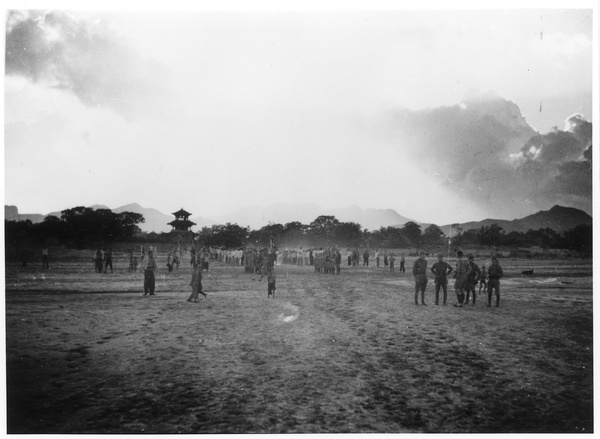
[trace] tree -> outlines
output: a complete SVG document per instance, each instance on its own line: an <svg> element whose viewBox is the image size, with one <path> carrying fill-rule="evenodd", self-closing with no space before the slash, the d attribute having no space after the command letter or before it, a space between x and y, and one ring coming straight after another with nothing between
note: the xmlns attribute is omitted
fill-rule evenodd
<svg viewBox="0 0 600 439"><path fill-rule="evenodd" d="M410 221L406 223L400 230L402 234L406 237L412 246L419 246L421 243L421 226L414 222Z"/></svg>
<svg viewBox="0 0 600 439"><path fill-rule="evenodd" d="M211 228L211 234L208 245L222 246L228 248L238 248L244 245L249 234L249 227L242 227L236 224L227 223L224 225L213 225Z"/></svg>
<svg viewBox="0 0 600 439"><path fill-rule="evenodd" d="M336 227L339 225L339 221L333 216L321 215L308 225L308 231L309 233L316 243L320 243L322 245L331 245L334 235Z"/></svg>
<svg viewBox="0 0 600 439"><path fill-rule="evenodd" d="M496 223L494 223L489 226L482 226L480 229L480 245L494 246L494 247L501 244L504 233L503 232L503 228Z"/></svg>
<svg viewBox="0 0 600 439"><path fill-rule="evenodd" d="M361 230L361 225L357 223L351 222L341 222L335 227L334 236L335 243L341 246L345 246L356 247L360 245L363 239L363 233Z"/></svg>
<svg viewBox="0 0 600 439"><path fill-rule="evenodd" d="M424 231L422 235L422 241L425 245L438 246L443 244L444 240L443 238L444 234L442 230L436 224L432 224L427 227Z"/></svg>
<svg viewBox="0 0 600 439"><path fill-rule="evenodd" d="M569 230L564 233L565 240L567 241L569 248L574 250L579 251L587 255L591 256L593 252L593 240L592 225L581 225Z"/></svg>

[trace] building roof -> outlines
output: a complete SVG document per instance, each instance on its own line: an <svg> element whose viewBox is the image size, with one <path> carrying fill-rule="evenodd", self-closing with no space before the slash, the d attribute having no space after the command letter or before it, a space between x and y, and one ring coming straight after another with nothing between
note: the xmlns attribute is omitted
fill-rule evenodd
<svg viewBox="0 0 600 439"><path fill-rule="evenodd" d="M174 226L179 225L185 225L189 227L189 226L196 225L196 223L188 220L174 220L166 224Z"/></svg>
<svg viewBox="0 0 600 439"><path fill-rule="evenodd" d="M187 216L189 216L192 214L186 211L182 208L180 210L172 214L177 217Z"/></svg>

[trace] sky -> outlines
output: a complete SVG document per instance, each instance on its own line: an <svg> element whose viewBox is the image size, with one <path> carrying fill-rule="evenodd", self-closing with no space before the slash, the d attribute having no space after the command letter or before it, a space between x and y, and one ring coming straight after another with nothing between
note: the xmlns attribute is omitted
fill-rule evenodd
<svg viewBox="0 0 600 439"><path fill-rule="evenodd" d="M201 3L197 6L175 2L141 7L125 2L93 2L93 10L58 2L11 2L5 16L4 171L5 204L18 206L20 213L47 213L77 206L100 204L115 208L134 202L169 214L182 207L195 216L220 216L243 207L287 203L316 203L326 208L358 207L396 210L399 214L423 222L443 224L492 218L516 219L559 204L592 212L592 131L597 72L597 3L592 1L557 3L546 9L526 1L515 7L509 2L488 3L486 10L460 7L441 9L424 1L417 10L407 2L290 3Z"/></svg>

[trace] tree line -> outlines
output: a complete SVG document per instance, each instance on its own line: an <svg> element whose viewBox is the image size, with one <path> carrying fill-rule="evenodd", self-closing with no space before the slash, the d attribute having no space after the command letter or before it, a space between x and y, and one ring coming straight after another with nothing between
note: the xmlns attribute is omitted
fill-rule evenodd
<svg viewBox="0 0 600 439"><path fill-rule="evenodd" d="M236 248L247 246L269 247L273 243L277 248L322 247L416 248L435 249L450 246L454 248L469 246L504 247L533 247L568 249L588 254L592 253L592 226L581 225L560 234L549 228L519 232L514 231L507 233L497 224L464 231L457 226L453 227L449 238L435 223L424 228L414 222L407 222L401 227L384 227L371 231L354 222L342 222L333 216L321 215L307 225L297 221L281 224L271 223L257 230L230 223L203 228L194 237L200 245ZM172 242L172 232L159 234L142 234L137 224L144 223L142 214L129 212L115 213L108 209L95 209L83 207L76 207L61 211L61 217L47 216L42 223L33 224L29 221L5 221L5 235L7 245L41 245L49 238L55 239L64 245L79 248L91 247L100 243L127 242L150 240L157 242ZM195 235L188 232L190 239Z"/></svg>

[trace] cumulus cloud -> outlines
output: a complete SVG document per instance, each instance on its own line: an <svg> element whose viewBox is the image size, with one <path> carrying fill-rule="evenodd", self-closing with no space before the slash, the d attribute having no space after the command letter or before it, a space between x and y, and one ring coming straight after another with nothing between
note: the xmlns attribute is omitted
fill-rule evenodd
<svg viewBox="0 0 600 439"><path fill-rule="evenodd" d="M539 134L528 124L517 105L490 92L484 93L473 91L467 95L460 105L416 111L404 110L395 111L388 120L397 149L410 156L422 169L439 178L441 184L480 206L491 216L501 218L518 217L559 204L580 208L591 213L591 124L580 115L574 115L565 120L565 131L556 129L548 134Z"/></svg>
<svg viewBox="0 0 600 439"><path fill-rule="evenodd" d="M9 11L7 21L5 67L7 75L22 76L35 83L57 88L75 94L81 102L90 107L107 107L129 117L135 116L135 111L147 107L148 102L159 94L168 80L167 72L160 64L143 59L119 40L102 21L90 22L76 18L63 11Z"/></svg>

